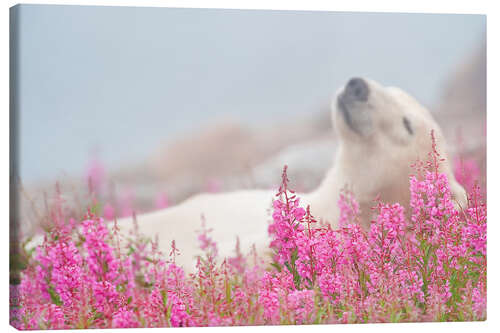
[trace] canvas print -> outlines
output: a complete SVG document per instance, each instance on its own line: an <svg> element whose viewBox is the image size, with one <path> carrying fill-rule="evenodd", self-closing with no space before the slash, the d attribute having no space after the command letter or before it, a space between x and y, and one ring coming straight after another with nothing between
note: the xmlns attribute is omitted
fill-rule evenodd
<svg viewBox="0 0 500 333"><path fill-rule="evenodd" d="M383 323L486 320L486 230L486 15L384 13L38 5L20 5L10 8L11 169L10 180L10 325L22 330L44 329Z"/></svg>

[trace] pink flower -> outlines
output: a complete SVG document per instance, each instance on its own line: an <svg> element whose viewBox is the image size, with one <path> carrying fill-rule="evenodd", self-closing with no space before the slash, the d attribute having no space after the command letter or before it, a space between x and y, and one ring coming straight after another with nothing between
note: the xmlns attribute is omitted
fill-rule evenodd
<svg viewBox="0 0 500 333"><path fill-rule="evenodd" d="M123 307L113 314L112 323L112 327L117 328L130 328L139 327L140 324L136 316L133 311L125 309L127 307Z"/></svg>
<svg viewBox="0 0 500 333"><path fill-rule="evenodd" d="M157 195L155 201L155 209L161 209L169 207L170 203L169 202L168 196L164 193L162 192Z"/></svg>
<svg viewBox="0 0 500 333"><path fill-rule="evenodd" d="M316 222L309 209L300 206L300 199L289 187L285 167L280 188L272 206L272 222L269 226L270 248L274 261L270 266L253 250L247 257L237 241L235 255L220 263L217 259L217 246L204 222L197 238L205 255L199 257L196 273L187 275L174 261L180 251L172 241L172 252L163 254L158 251L158 241L145 240L137 233L125 241L104 220L89 213L82 221L68 216L60 200L49 214L54 224L42 243L28 259L27 267L20 274L20 284L11 287L10 306L11 324L19 329L159 327L329 323L351 322L355 323L400 321L459 320L484 320L486 316L486 252L487 210L479 188L476 184L469 193L469 207L462 212L455 210L446 176L435 171L438 160L434 159L432 164L410 179L410 207L404 207L397 203L378 203L370 229L365 231L359 224L359 206L351 193L342 194L339 202L341 228L334 230L328 225Z"/></svg>
<svg viewBox="0 0 500 333"><path fill-rule="evenodd" d="M101 162L98 158L94 157L90 161L87 167L85 179L88 183L89 187L92 192L95 192L100 195L104 188L106 176L105 168Z"/></svg>
<svg viewBox="0 0 500 333"><path fill-rule="evenodd" d="M301 221L305 215L305 209L301 207L298 207L293 210L293 214L294 218L298 221Z"/></svg>
<svg viewBox="0 0 500 333"><path fill-rule="evenodd" d="M128 217L133 215L135 211L134 208L133 203L135 198L134 193L130 190L128 189L123 192L123 194L119 197L118 204L120 212L120 217Z"/></svg>
<svg viewBox="0 0 500 333"><path fill-rule="evenodd" d="M110 221L114 220L116 216L115 214L115 210L111 204L107 203L106 203L103 208L103 212L102 215L106 220Z"/></svg>
<svg viewBox="0 0 500 333"><path fill-rule="evenodd" d="M347 191L342 192L344 193L340 193L338 202L337 202L339 209L340 215L338 223L339 227L344 227L350 224L358 223L357 219L359 214L359 204L355 199L352 193Z"/></svg>
<svg viewBox="0 0 500 333"><path fill-rule="evenodd" d="M454 174L456 179L459 183L463 185L467 192L471 192L473 189L475 183L480 180L480 168L476 160L468 158L464 158L460 156L456 156L454 160Z"/></svg>

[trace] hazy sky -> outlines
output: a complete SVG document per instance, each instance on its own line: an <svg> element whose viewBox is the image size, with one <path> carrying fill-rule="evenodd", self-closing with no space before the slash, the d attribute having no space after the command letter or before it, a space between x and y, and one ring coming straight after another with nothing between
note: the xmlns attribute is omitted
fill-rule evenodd
<svg viewBox="0 0 500 333"><path fill-rule="evenodd" d="M438 99L442 85L450 71L485 39L486 18L478 15L386 14L278 11L62 6L20 5L13 10L19 10L20 118L20 146L21 178L26 182L54 178L65 172L71 174L81 173L93 149L98 148L100 156L109 167L148 157L159 145L185 132L229 115L255 126L284 117L314 112L324 107L336 89L352 76L368 76L384 84L399 86L412 94L425 104L432 107Z"/></svg>

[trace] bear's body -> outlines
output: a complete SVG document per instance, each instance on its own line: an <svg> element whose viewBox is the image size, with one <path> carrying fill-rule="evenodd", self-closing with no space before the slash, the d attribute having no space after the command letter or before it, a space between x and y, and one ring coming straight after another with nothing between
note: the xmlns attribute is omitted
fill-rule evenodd
<svg viewBox="0 0 500 333"><path fill-rule="evenodd" d="M196 262L194 258L201 253L199 237L204 223L207 229L211 230L208 236L217 243L218 252L221 257L231 256L234 251L237 237L239 237L241 249L250 249L253 244L259 249L264 249L268 244L267 239L267 226L270 219L269 211L273 197L273 192L264 190L248 190L242 191L208 194L198 194L173 207L137 216L137 222L140 233L152 238L158 235L159 249L165 255L170 255L172 239L181 253L176 258L176 262L183 265L189 271L193 269ZM133 225L133 217L118 220L120 230L128 233Z"/></svg>
<svg viewBox="0 0 500 333"><path fill-rule="evenodd" d="M432 148L431 131L433 131L438 151L445 160L440 166L440 171L446 174L458 205L466 206L465 190L454 179L441 130L430 113L414 99L397 88L384 87L371 80L354 78L346 86L340 89L332 103L333 122L339 139L339 146L332 167L316 190L307 194L299 194L303 206L310 205L312 214L318 219L322 219L337 227L339 193L344 188L350 190L360 204L363 225L367 227L370 222L371 206L378 195L383 202L399 202L407 207L409 202L409 176L413 171L411 164L418 160L426 160ZM182 252L175 260L189 271L194 268L196 255L200 254L198 235L202 227L202 214L207 228L212 229L210 236L218 244L219 257L223 258L234 255L236 237L239 236L241 249L246 253L254 243L258 254L264 255L269 244L267 230L271 217L270 208L275 192L261 190L248 190L225 193L197 195L176 206L137 217L140 232L152 238L158 236L160 249L165 255L169 254L172 240L176 240L176 247ZM132 218L118 220L121 230L126 233L133 227Z"/></svg>

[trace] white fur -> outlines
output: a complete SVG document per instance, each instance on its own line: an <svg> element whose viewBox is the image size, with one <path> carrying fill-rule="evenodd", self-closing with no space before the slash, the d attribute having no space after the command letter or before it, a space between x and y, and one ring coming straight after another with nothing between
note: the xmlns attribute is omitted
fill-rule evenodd
<svg viewBox="0 0 500 333"><path fill-rule="evenodd" d="M372 201L378 194L384 202L400 202L407 205L409 200L409 186L408 177L412 170L409 165L418 159L426 160L431 147L430 131L434 130L439 151L446 160L441 166L441 171L446 173L450 181L454 194L460 205L465 206L466 202L464 190L454 179L446 154L446 146L440 129L429 112L414 99L399 89L384 87L374 81L366 79L370 89L368 102L353 107L353 116L358 117L366 135L361 136L351 130L346 124L341 114L337 111L336 98L332 101L332 116L335 129L339 138L339 146L334 160L334 164L319 187L311 193L301 195L303 205L310 204L313 215L329 222L335 227L338 216L337 200L340 190L347 186L354 194L360 203L364 224L368 226ZM216 194L203 194L197 195L176 206L137 217L140 232L150 237L158 236L160 249L165 255L169 255L171 242L174 238L181 254L176 261L190 270L194 267L196 254L200 254L197 230L201 230L201 216L204 215L207 227L213 229L211 236L218 243L220 257L232 256L238 235L241 242L241 248L245 253L254 243L259 254L264 254L269 243L267 229L270 218L270 209L274 194L270 191L256 190L252 191L240 191ZM125 233L132 228L132 218L118 220L119 225ZM409 119L414 133L410 135L401 122L404 116Z"/></svg>

